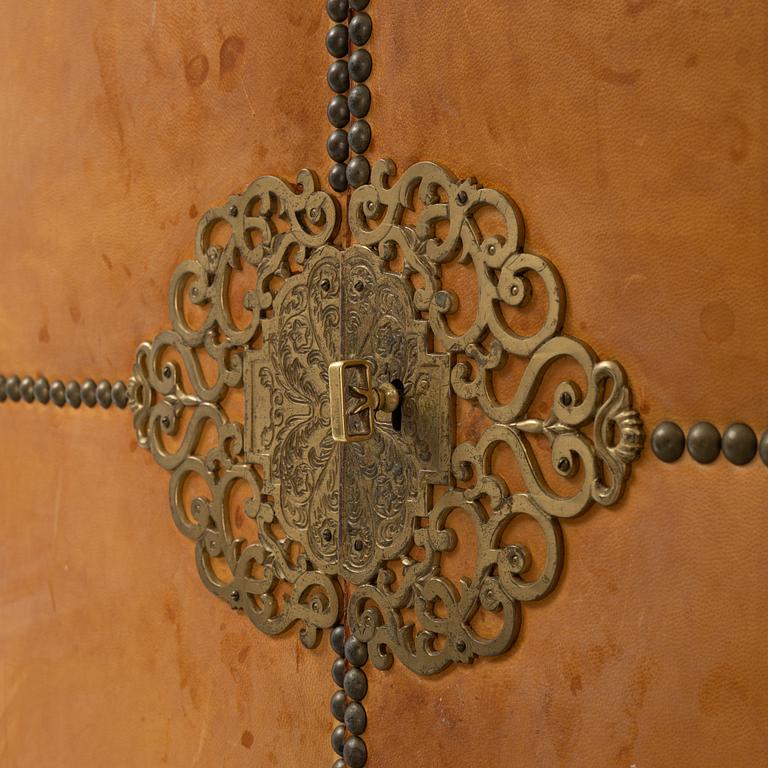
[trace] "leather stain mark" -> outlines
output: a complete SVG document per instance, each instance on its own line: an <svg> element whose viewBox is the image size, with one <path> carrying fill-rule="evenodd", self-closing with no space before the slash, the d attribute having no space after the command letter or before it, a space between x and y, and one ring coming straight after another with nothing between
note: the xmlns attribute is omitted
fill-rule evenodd
<svg viewBox="0 0 768 768"><path fill-rule="evenodd" d="M113 266L112 262L106 254L102 253L101 256L102 261L103 261L109 270L113 270Z"/></svg>
<svg viewBox="0 0 768 768"><path fill-rule="evenodd" d="M113 128L118 138L121 149L125 149L125 139L123 123L121 92L119 86L119 78L116 63L116 46L113 40L103 35L95 34L93 44L98 64L100 78L106 102L107 110L111 118Z"/></svg>
<svg viewBox="0 0 768 768"><path fill-rule="evenodd" d="M172 588L166 593L163 605L163 612L169 623L173 625L176 645L176 659L178 671L180 689L188 691L193 708L200 710L201 700L197 675L196 662L185 646L182 630L182 623L179 619L180 607L180 599L176 589Z"/></svg>
<svg viewBox="0 0 768 768"><path fill-rule="evenodd" d="M249 730L245 730L242 734L241 739L241 745L247 749L251 748L254 742L254 736Z"/></svg>
<svg viewBox="0 0 768 768"><path fill-rule="evenodd" d="M708 303L702 307L699 319L700 329L706 338L717 343L721 343L727 340L733 335L735 324L735 317L730 305L723 301L715 301Z"/></svg>
<svg viewBox="0 0 768 768"><path fill-rule="evenodd" d="M241 85L245 93L246 101L250 100L242 76L241 69L242 55L245 49L245 44L241 37L233 35L226 38L221 45L219 53L219 78L220 86L225 92L229 92Z"/></svg>
<svg viewBox="0 0 768 768"><path fill-rule="evenodd" d="M738 678L738 671L732 666L728 664L720 664L712 669L700 686L698 696L699 705L703 713L707 715L716 715L734 711L734 703L748 704L749 698L748 690Z"/></svg>
<svg viewBox="0 0 768 768"><path fill-rule="evenodd" d="M608 66L602 66L595 69L595 76L599 79L610 84L620 86L629 86L635 84L642 74L642 69L638 68L627 70L618 70Z"/></svg>
<svg viewBox="0 0 768 768"><path fill-rule="evenodd" d="M75 324L79 324L81 320L82 315L79 307L75 302L69 306L69 313L72 320Z"/></svg>
<svg viewBox="0 0 768 768"><path fill-rule="evenodd" d="M631 16L636 16L652 8L657 4L658 0L626 0L626 13Z"/></svg>
<svg viewBox="0 0 768 768"><path fill-rule="evenodd" d="M221 45L219 56L220 70L220 75L223 76L232 71L245 50L245 44L241 37L233 35L226 38Z"/></svg>
<svg viewBox="0 0 768 768"><path fill-rule="evenodd" d="M193 203L190 207L188 212L189 218L194 219L198 216L198 210L197 208Z"/></svg>
<svg viewBox="0 0 768 768"><path fill-rule="evenodd" d="M581 675L577 673L573 674L570 680L570 687L571 693L575 696L581 691L583 687Z"/></svg>
<svg viewBox="0 0 768 768"><path fill-rule="evenodd" d="M620 645L612 641L609 641L602 645L598 644L593 645L586 651L586 658L587 664L596 674L600 674L608 663L620 658L625 650Z"/></svg>
<svg viewBox="0 0 768 768"><path fill-rule="evenodd" d="M295 5L287 3L287 18L289 23L293 26L304 28L308 37L319 30L324 20L323 14L317 12L309 13L302 3Z"/></svg>
<svg viewBox="0 0 768 768"><path fill-rule="evenodd" d="M735 164L739 164L743 162L749 153L750 137L750 133L747 124L738 116L731 114L725 114L723 120L723 125L726 138L726 145L729 158Z"/></svg>
<svg viewBox="0 0 768 768"><path fill-rule="evenodd" d="M185 77L190 86L195 87L199 87L207 78L209 71L209 63L207 57L203 54L199 54L188 61L185 65Z"/></svg>
<svg viewBox="0 0 768 768"><path fill-rule="evenodd" d="M38 334L38 338L39 342L44 343L48 343L50 340L50 336L47 324L47 322L40 327Z"/></svg>
<svg viewBox="0 0 768 768"><path fill-rule="evenodd" d="M637 739L640 731L638 720L641 711L650 685L656 674L654 666L648 658L641 658L628 680L624 696L624 711L627 717L627 725L628 733L617 753L617 762L626 763L635 757Z"/></svg>
<svg viewBox="0 0 768 768"><path fill-rule="evenodd" d="M698 54L692 53L685 59L684 66L687 68L693 68L697 66L698 62Z"/></svg>
<svg viewBox="0 0 768 768"><path fill-rule="evenodd" d="M104 134L114 143L119 154L124 160L121 171L126 192L130 191L132 179L132 168L131 157L126 145L125 124L131 120L130 104L123 91L118 64L118 43L110 34L98 32L93 35L93 46L97 61L103 96L97 96L94 109L97 121Z"/></svg>
<svg viewBox="0 0 768 768"><path fill-rule="evenodd" d="M245 716L252 698L252 684L250 671L248 666L243 664L240 659L246 634L246 631L238 633L225 633L220 640L220 658L235 685L235 692L236 707L238 714L241 718Z"/></svg>

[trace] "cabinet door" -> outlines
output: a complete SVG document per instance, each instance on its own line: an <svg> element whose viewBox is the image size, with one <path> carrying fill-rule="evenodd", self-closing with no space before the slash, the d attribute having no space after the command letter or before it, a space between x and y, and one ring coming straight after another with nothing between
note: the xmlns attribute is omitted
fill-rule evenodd
<svg viewBox="0 0 768 768"><path fill-rule="evenodd" d="M766 10L763 4L714 2L677 5L648 2L399 4L377 14L372 46L376 72L373 106L374 155L394 157L402 167L426 158L447 162L459 176L474 176L513 195L526 217L526 250L550 257L562 276L568 297L565 331L588 341L603 357L619 360L626 369L649 436L657 424L670 419L686 431L699 421L710 421L722 434L732 423L745 422L760 436L768 426L765 378L768 367L768 305L766 117ZM764 541L768 468L759 458L737 467L721 456L705 465L686 454L675 463L660 462L647 442L620 503L613 509L596 508L563 524L566 562L558 586L546 599L524 606L521 634L508 656L451 669L436 678L417 677L396 663L387 674L370 674L368 743L377 765L598 766L748 766L768 760L765 633L766 617Z"/></svg>
<svg viewBox="0 0 768 768"><path fill-rule="evenodd" d="M168 325L167 288L176 265L192 253L196 221L210 205L224 198L262 170L292 178L325 131L325 91L310 84L324 82L326 62L321 47L327 18L322 4L299 1L268 4L77 1L73 3L3 3L0 30L4 84L0 90L0 218L7 236L0 307L0 373L64 380L127 380L137 344ZM0 633L2 719L0 763L7 766L297 765L329 750L327 702L332 654L325 643L315 653L301 652L296 634L277 641L265 637L200 586L190 542L179 535L168 512L168 477L137 444L128 410L6 402L0 404L0 495L3 519Z"/></svg>
<svg viewBox="0 0 768 768"><path fill-rule="evenodd" d="M759 440L768 429L767 10L762 3L353 1L371 17L370 144L359 135L333 190L334 159L328 159L335 40L325 36L335 22L352 29L355 12L341 22L328 18L343 2L286 0L280 3L1 3L0 222L5 233L0 368L8 393L0 404L0 754L4 766L332 766L331 733L336 725L328 704L337 688L327 630L307 649L296 626L266 635L250 621L227 590L216 600L199 578L200 547L179 532L169 511L169 478L150 451L141 450L127 395L110 389L107 408L82 402L86 380L129 383L138 345L171 327L169 290L180 262L192 259L206 210L227 207L256 177L277 176L299 195L297 172L315 169L339 220L327 243L344 261L360 241L354 185L368 181L363 158L392 159L392 184L417 162L441 164L458 182L472 178L516 202L523 252L546 257L560 275L563 337L579 338L602 360L620 361L647 438L626 479L626 490L609 508L594 503L583 515L561 520L557 581L540 600L516 603L516 635L502 654L473 660L471 653L431 675L396 657L386 670L368 660L364 701L369 766L754 766L768 762L768 628L763 539L768 533L768 447L741 466L747 430ZM441 559L441 574L460 591L461 578L476 579L479 532L459 511L446 520L457 538ZM379 573L355 580L352 529L339 511L338 621L349 636L355 623L355 595ZM472 259L444 267L444 284L459 305L453 328L466 330L482 298ZM50 399L54 380L80 382L65 406L26 402L8 391L8 379L46 378ZM491 422L479 405L456 397L454 443L478 443ZM525 503L531 492L520 463L506 447L493 459L508 497ZM561 382L570 376L568 364L544 378L525 415L544 423ZM509 400L519 386L526 361L512 356L493 380L499 400ZM502 543L524 542L535 562L546 556L547 536L522 520ZM227 289L242 305L259 272L243 261ZM233 529L257 536L241 492L230 508ZM472 627L481 639L502 631L505 620L490 609ZM672 462L675 433L653 430L672 421L694 446ZM529 435L536 457L551 462L551 439ZM368 468L396 495L391 462ZM361 481L349 463L339 476L342 495ZM547 306L533 304L523 331L533 333ZM231 412L256 419L234 386ZM457 485L456 472L435 488L432 505ZM411 604L396 615L424 630ZM316 256L286 266L298 275ZM447 346L431 337L427 348L441 355ZM557 462L542 471L556 485ZM243 465L259 463L244 447Z"/></svg>

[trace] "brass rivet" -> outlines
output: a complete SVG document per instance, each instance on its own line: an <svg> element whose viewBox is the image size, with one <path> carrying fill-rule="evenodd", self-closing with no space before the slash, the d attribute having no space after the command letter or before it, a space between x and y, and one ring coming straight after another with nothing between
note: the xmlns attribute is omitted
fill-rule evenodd
<svg viewBox="0 0 768 768"><path fill-rule="evenodd" d="M329 183L333 190L337 192L342 192L346 190L348 186L346 168L346 164L342 162L336 162L329 171L328 177Z"/></svg>
<svg viewBox="0 0 768 768"><path fill-rule="evenodd" d="M350 39L354 45L359 46L365 45L368 41L372 32L372 20L368 13L356 13L349 23L349 35Z"/></svg>
<svg viewBox="0 0 768 768"><path fill-rule="evenodd" d="M343 626L337 626L331 631L330 642L331 646L338 656L344 656L345 631Z"/></svg>
<svg viewBox="0 0 768 768"><path fill-rule="evenodd" d="M346 732L345 731L345 726L342 724L335 727L332 733L331 740L331 744L332 748L337 754L342 755L343 751Z"/></svg>
<svg viewBox="0 0 768 768"><path fill-rule="evenodd" d="M370 53L364 49L357 49L349 56L348 63L350 78L356 82L363 82L369 77L372 69L372 61Z"/></svg>
<svg viewBox="0 0 768 768"><path fill-rule="evenodd" d="M326 35L326 48L329 54L337 58L342 58L348 53L349 41L349 32L348 28L345 24L339 23L332 26L328 31Z"/></svg>
<svg viewBox="0 0 768 768"><path fill-rule="evenodd" d="M661 460L668 463L676 461L681 457L685 448L685 436L681 428L673 422L669 421L665 421L657 425L652 434L651 441L652 450L657 457Z"/></svg>
<svg viewBox="0 0 768 768"><path fill-rule="evenodd" d="M367 724L367 717L365 709L361 703L357 702L350 702L347 706L344 713L344 722L348 731L354 735L359 735L365 731Z"/></svg>
<svg viewBox="0 0 768 768"><path fill-rule="evenodd" d="M346 97L342 95L335 95L329 102L327 109L327 116L330 123L337 128L343 128L349 121L349 110Z"/></svg>
<svg viewBox="0 0 768 768"><path fill-rule="evenodd" d="M343 687L346 673L346 662L344 658L338 658L333 662L331 670L332 679L334 680L339 687Z"/></svg>
<svg viewBox="0 0 768 768"><path fill-rule="evenodd" d="M699 422L689 429L687 440L687 446L689 454L699 463L706 464L713 462L719 456L721 445L721 438L719 432L711 423L705 422Z"/></svg>
<svg viewBox="0 0 768 768"><path fill-rule="evenodd" d="M112 384L107 380L101 380L97 387L96 393L99 404L104 408L109 408L112 402Z"/></svg>
<svg viewBox="0 0 768 768"><path fill-rule="evenodd" d="M358 701L362 700L366 695L368 687L366 674L360 669L354 666L345 673L343 684L344 690L351 699Z"/></svg>
<svg viewBox="0 0 768 768"><path fill-rule="evenodd" d="M349 74L347 62L344 60L336 60L328 67L326 78L329 86L335 93L345 93L349 88Z"/></svg>
<svg viewBox="0 0 768 768"><path fill-rule="evenodd" d="M370 164L364 156L360 155L353 158L349 163L347 167L347 180L352 187L356 188L368 182L370 177Z"/></svg>
<svg viewBox="0 0 768 768"><path fill-rule="evenodd" d="M371 94L368 87L361 84L352 88L348 96L348 103L351 114L358 118L363 118L368 114L371 102Z"/></svg>
<svg viewBox="0 0 768 768"><path fill-rule="evenodd" d="M366 644L353 637L349 637L346 641L344 650L347 661L354 667L360 667L364 666L368 659L368 652Z"/></svg>
<svg viewBox="0 0 768 768"><path fill-rule="evenodd" d="M363 768L367 760L367 748L364 741L360 738L356 736L351 736L345 743L343 749L343 757L346 764L350 768Z"/></svg>
<svg viewBox="0 0 768 768"><path fill-rule="evenodd" d="M341 722L344 722L346 707L347 707L346 700L346 694L340 690L334 693L331 699L331 703L330 707L331 713L335 719Z"/></svg>
<svg viewBox="0 0 768 768"><path fill-rule="evenodd" d="M329 16L333 21L340 22L346 20L349 13L349 9L347 0L327 0L326 9Z"/></svg>
<svg viewBox="0 0 768 768"><path fill-rule="evenodd" d="M753 430L747 424L741 423L737 423L728 427L725 431L722 438L722 449L723 453L730 462L736 465L744 465L752 461L757 451L757 438Z"/></svg>
<svg viewBox="0 0 768 768"><path fill-rule="evenodd" d="M763 434L760 441L759 448L759 454L763 462L768 466L768 428Z"/></svg>

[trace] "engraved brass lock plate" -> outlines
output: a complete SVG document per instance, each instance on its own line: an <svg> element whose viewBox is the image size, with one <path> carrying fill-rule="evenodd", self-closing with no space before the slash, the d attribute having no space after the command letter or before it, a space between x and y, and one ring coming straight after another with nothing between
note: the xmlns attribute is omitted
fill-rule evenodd
<svg viewBox="0 0 768 768"><path fill-rule="evenodd" d="M197 228L195 257L178 266L169 293L172 328L139 347L129 389L138 440L170 474L170 510L180 531L195 542L198 570L205 585L270 635L300 623L303 643L313 646L320 630L335 625L344 613L353 633L367 644L373 664L385 668L397 657L417 674L434 674L451 664L506 652L519 633L521 603L542 597L554 588L563 562L561 520L618 500L644 437L621 366L599 360L586 344L562 333L566 300L560 276L545 258L524 252L522 218L512 202L501 193L458 178L434 163L416 163L391 185L395 165L384 159L374 166L371 183L354 191L348 203L348 223L354 244L339 248L337 206L309 171L299 172L296 188L270 176L258 179L244 193L205 214ZM463 544L448 520L454 511L470 519L476 543L462 578L451 579L440 570L443 558ZM521 543L508 540L515 521L523 516L538 525L546 552L538 559ZM456 444L455 407L463 400L485 425L478 438ZM456 261L474 269L477 296L458 295L444 280L444 269ZM248 323L234 322L230 282L249 265L258 275L240 300ZM234 488L248 487L244 511L258 533L247 539L234 532ZM563 359L578 371L580 382L565 377L545 396L542 383ZM515 327L518 316L534 297L546 305L535 329ZM451 322L464 300L476 307L473 320L458 332ZM515 457L519 478L507 477L496 463L501 448ZM474 621L481 612L496 616L498 628L491 637L476 630ZM497 393L500 376L514 377L514 392L502 398ZM213 245L212 231L225 227L229 233L225 246ZM546 416L535 415L534 402L549 397ZM196 325L189 318L189 304L205 314ZM547 445L547 468L532 443ZM549 481L552 472L569 485L567 492ZM245 404L239 413L232 395L240 390Z"/></svg>
<svg viewBox="0 0 768 768"><path fill-rule="evenodd" d="M383 270L375 251L356 245L343 252L326 245L315 252L302 271L288 278L273 301L273 317L262 321L262 347L245 352L246 419L245 428L246 459L264 468L264 493L273 498L272 507L281 526L291 539L300 543L314 567L359 585L371 579L385 561L404 556L410 546L415 517L427 515L427 485L448 483L452 434L449 355L427 352L428 323L415 317L410 284L403 276ZM403 389L403 406L394 421L392 413L379 408L379 391L394 387L397 382Z"/></svg>

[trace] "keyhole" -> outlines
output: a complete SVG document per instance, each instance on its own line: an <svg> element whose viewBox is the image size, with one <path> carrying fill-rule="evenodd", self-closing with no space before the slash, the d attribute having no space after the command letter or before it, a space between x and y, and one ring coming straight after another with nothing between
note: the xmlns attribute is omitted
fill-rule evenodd
<svg viewBox="0 0 768 768"><path fill-rule="evenodd" d="M402 407L404 396L404 387L403 382L399 379L394 379L391 383L397 390L400 396L399 402L396 408L392 413L392 426L395 432L401 432L402 422Z"/></svg>

